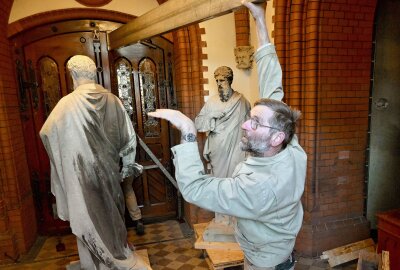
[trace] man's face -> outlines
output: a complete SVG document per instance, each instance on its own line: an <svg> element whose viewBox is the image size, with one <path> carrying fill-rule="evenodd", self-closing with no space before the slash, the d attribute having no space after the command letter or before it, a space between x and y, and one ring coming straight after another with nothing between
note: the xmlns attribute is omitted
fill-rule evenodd
<svg viewBox="0 0 400 270"><path fill-rule="evenodd" d="M272 132L270 128L266 127L258 126L256 130L251 129L251 120L249 119L242 124L242 128L244 133L240 143L241 150L248 152L255 156L260 156L271 148L271 142ZM250 111L251 119L263 125L268 125L269 119L273 116L273 112L270 108L261 105L257 105Z"/></svg>
<svg viewBox="0 0 400 270"><path fill-rule="evenodd" d="M229 91L231 88L230 81L229 83L228 79L221 75L217 75L215 78L217 85L219 94L227 95Z"/></svg>

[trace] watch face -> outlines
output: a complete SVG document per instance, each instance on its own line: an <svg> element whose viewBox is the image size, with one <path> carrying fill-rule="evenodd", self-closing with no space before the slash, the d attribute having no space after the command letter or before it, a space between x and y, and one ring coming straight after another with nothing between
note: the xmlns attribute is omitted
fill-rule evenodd
<svg viewBox="0 0 400 270"><path fill-rule="evenodd" d="M184 140L188 142L195 142L196 140L196 135L195 135L192 133L187 133L189 134L185 134L183 137Z"/></svg>

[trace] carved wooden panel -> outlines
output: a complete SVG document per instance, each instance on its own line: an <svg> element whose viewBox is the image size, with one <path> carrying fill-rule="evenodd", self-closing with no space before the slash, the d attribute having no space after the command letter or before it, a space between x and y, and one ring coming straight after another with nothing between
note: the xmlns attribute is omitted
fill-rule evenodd
<svg viewBox="0 0 400 270"><path fill-rule="evenodd" d="M159 107L158 104L159 103L158 96L158 88L157 71L155 63L151 59L146 57L140 61L139 66L139 71L140 89L141 97L142 115L144 126L144 133L145 137L160 137L160 121L152 117L147 116L147 113L154 111Z"/></svg>
<svg viewBox="0 0 400 270"><path fill-rule="evenodd" d="M135 105L135 99L132 91L133 87L132 72L132 66L130 62L125 58L121 57L122 58L117 59L114 65L114 71L116 75L117 83L118 95L122 102L125 109L129 115L132 119L132 123L136 128L137 124Z"/></svg>
<svg viewBox="0 0 400 270"><path fill-rule="evenodd" d="M60 85L59 70L56 62L50 57L47 56L40 59L38 64L40 71L41 83L41 87L43 92L44 98L45 113L47 118L53 109L60 99L62 95Z"/></svg>

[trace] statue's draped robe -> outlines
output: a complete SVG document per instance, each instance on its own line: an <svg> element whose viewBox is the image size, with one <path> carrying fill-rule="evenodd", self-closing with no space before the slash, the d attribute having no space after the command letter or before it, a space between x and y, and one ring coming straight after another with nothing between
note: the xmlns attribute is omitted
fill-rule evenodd
<svg viewBox="0 0 400 270"><path fill-rule="evenodd" d="M135 259L127 244L127 233L123 218L125 209L124 197L120 184L123 178L133 173L135 165L134 160L136 141L135 134L129 118L118 98L99 85L95 84L86 84L78 87L75 91L61 99L48 118L40 132L41 137L50 159L51 169L51 191L55 195L57 204L57 212L60 219L69 221L72 231L97 259L101 263L111 269L124 269L135 264ZM124 168L120 174L119 157L124 159Z"/></svg>
<svg viewBox="0 0 400 270"><path fill-rule="evenodd" d="M239 162L244 160L245 156L245 152L241 151L239 145L242 135L241 125L249 118L250 105L248 101L239 93L235 91L227 102L222 102L218 95L212 96L206 103L195 120L197 130L201 132L209 132L205 143L203 155L210 163L212 167L212 174L216 177L231 177L234 169ZM223 112L224 116L218 119L210 117L216 112Z"/></svg>

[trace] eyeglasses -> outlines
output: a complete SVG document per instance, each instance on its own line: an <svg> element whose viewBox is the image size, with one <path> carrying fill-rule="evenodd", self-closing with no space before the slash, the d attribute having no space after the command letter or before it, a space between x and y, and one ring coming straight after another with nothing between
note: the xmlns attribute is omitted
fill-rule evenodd
<svg viewBox="0 0 400 270"><path fill-rule="evenodd" d="M255 130L259 127L257 126L265 127L276 130L280 131L280 129L266 125L263 125L261 124L256 120L252 118L250 118L250 121L251 127L254 131Z"/></svg>

